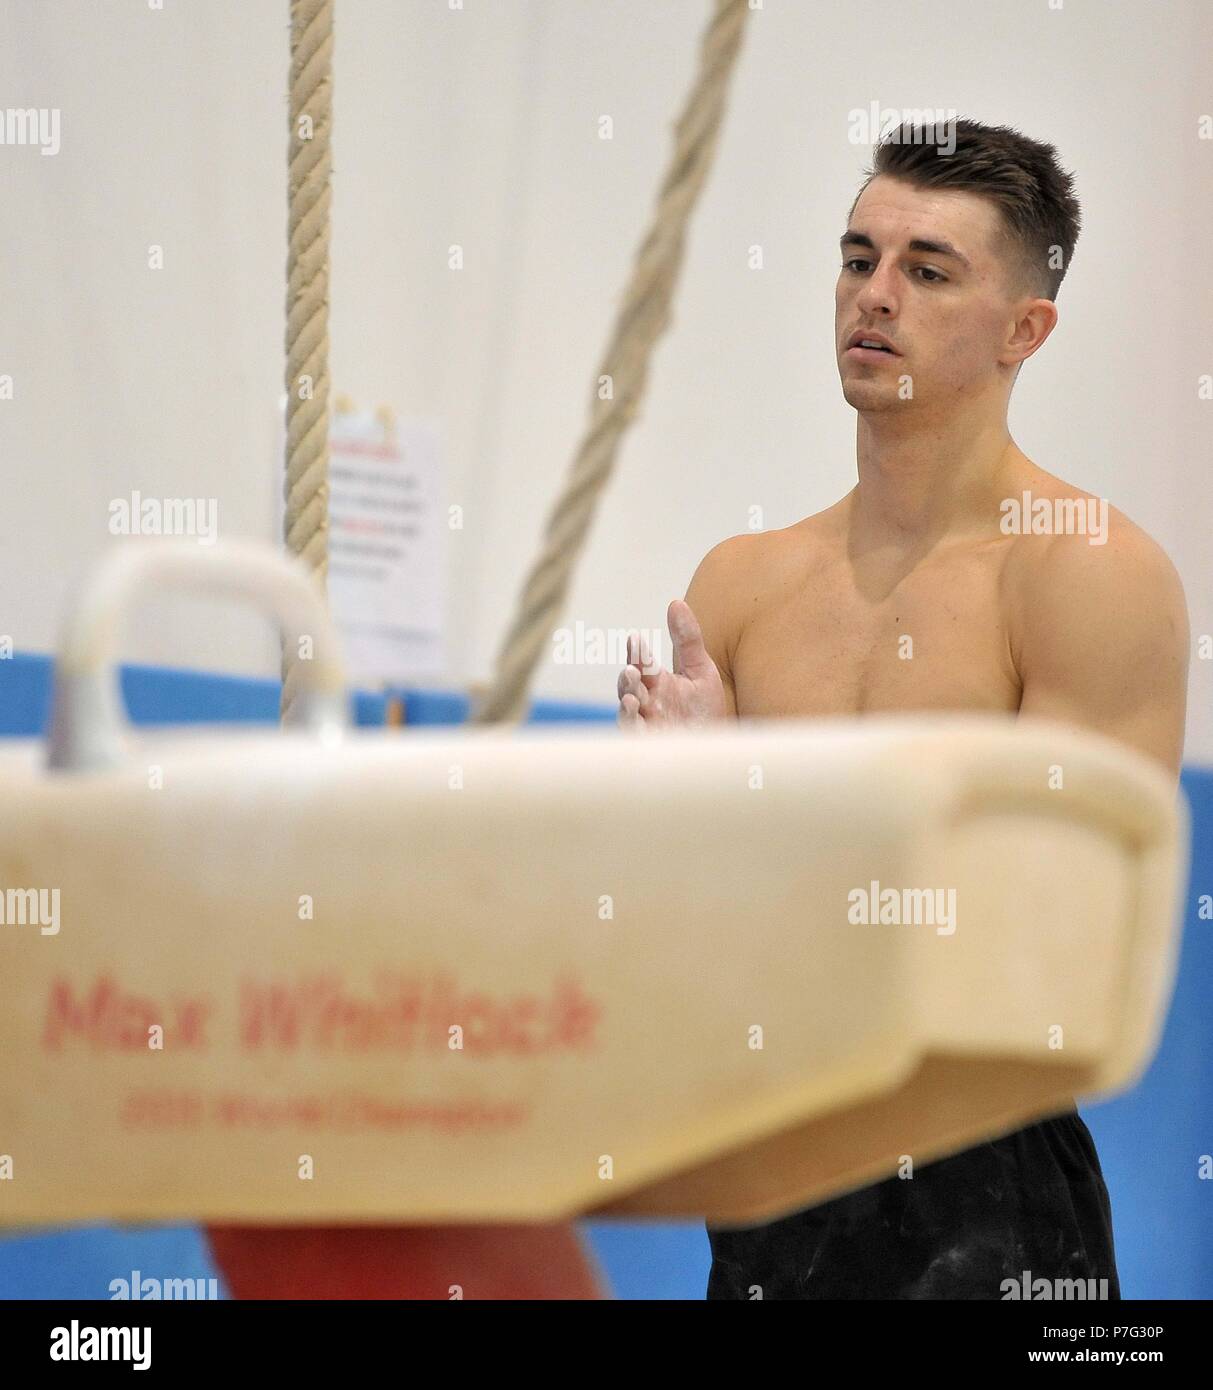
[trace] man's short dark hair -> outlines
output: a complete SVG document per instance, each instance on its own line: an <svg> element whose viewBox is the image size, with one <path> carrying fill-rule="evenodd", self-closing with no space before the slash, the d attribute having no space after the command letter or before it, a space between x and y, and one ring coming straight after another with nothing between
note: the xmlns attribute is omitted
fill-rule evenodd
<svg viewBox="0 0 1213 1390"><path fill-rule="evenodd" d="M983 197L994 203L1000 212L1011 290L1054 300L1071 260L1081 224L1081 209L1073 192L1074 176L1061 168L1055 146L1033 140L1009 126L989 126L963 118L950 123L946 148L937 138L937 128L904 123L878 143L861 192L877 176L895 177L919 188L955 189Z"/></svg>

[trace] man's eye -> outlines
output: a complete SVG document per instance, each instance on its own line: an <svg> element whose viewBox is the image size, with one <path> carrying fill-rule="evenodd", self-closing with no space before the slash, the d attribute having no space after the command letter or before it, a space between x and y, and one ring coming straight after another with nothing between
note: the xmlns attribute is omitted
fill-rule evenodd
<svg viewBox="0 0 1213 1390"><path fill-rule="evenodd" d="M930 283L943 282L946 278L936 271L929 267L918 267L918 269L923 275L933 277L926 282Z"/></svg>
<svg viewBox="0 0 1213 1390"><path fill-rule="evenodd" d="M861 258L852 258L843 262L843 270L852 270L857 266L868 266L869 262Z"/></svg>

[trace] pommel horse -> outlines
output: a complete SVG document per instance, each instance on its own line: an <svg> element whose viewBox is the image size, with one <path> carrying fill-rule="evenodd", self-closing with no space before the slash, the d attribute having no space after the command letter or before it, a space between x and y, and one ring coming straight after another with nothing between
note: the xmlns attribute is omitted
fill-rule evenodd
<svg viewBox="0 0 1213 1390"><path fill-rule="evenodd" d="M1178 899L1187 863L1187 809L1160 770L1112 741L1045 723L959 716L737 724L638 740L582 729L351 730L336 637L305 571L264 547L163 542L115 551L84 591L63 632L50 737L0 746L0 883L8 910L0 940L0 1134L13 1179L0 1183L0 1227L189 1220L203 1222L234 1295L242 1297L598 1297L604 1285L571 1223L578 1217L689 1218L752 1224L883 1178L908 1154L923 1163L1133 1082L1155 1050L1175 974ZM118 626L133 598L162 583L244 596L270 609L290 641L309 634L316 646L292 728L132 731L122 714L113 661Z"/></svg>

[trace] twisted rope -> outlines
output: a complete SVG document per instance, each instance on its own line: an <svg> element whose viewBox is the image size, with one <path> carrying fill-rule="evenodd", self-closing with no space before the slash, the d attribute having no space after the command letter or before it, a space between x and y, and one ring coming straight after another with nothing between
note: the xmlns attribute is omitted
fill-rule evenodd
<svg viewBox="0 0 1213 1390"><path fill-rule="evenodd" d="M740 50L748 8L747 0L714 0L715 12L702 39L699 72L675 129L675 147L661 188L653 223L637 254L633 271L591 394L590 422L570 467L564 487L548 518L541 550L525 582L514 619L501 646L492 683L471 716L474 723L518 722L525 712L530 684L545 644L558 619L601 494L612 473L624 433L635 417L644 393L653 347L670 322L670 305L683 260L687 224L712 165L731 75ZM598 382L605 376L614 384L610 400L599 399Z"/></svg>
<svg viewBox="0 0 1213 1390"><path fill-rule="evenodd" d="M333 0L291 0L290 120L286 356L287 419L284 538L289 552L302 558L322 590L327 578L329 427L328 312L330 244ZM281 714L285 717L296 697L299 653L284 646Z"/></svg>

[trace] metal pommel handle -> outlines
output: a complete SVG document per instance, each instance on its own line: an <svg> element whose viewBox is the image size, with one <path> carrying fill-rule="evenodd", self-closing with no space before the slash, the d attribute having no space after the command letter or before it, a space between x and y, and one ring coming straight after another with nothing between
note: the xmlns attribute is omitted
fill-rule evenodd
<svg viewBox="0 0 1213 1390"><path fill-rule="evenodd" d="M303 565L269 545L251 541L220 541L206 548L185 540L146 541L114 548L89 575L64 623L56 662L52 720L47 752L48 768L79 772L116 768L125 762L124 737L128 730L113 657L120 626L133 600L154 587L169 587L212 595L229 595L252 601L276 615L285 641L297 644L302 637L312 638L312 658L300 662L301 685L288 722L306 728L326 739L339 738L348 727L348 703L337 635L321 595Z"/></svg>

